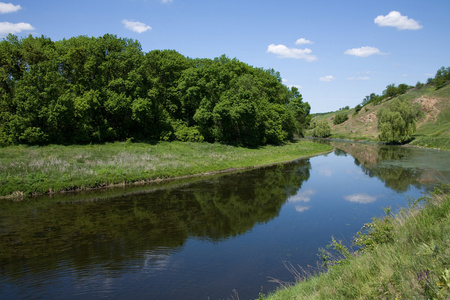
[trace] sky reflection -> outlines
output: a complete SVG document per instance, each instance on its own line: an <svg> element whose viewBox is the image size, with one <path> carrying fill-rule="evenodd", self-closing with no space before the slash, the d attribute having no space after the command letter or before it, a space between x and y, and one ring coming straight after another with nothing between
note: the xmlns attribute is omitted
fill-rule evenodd
<svg viewBox="0 0 450 300"><path fill-rule="evenodd" d="M364 204L372 203L376 201L377 199L377 197L371 196L367 194L361 193L357 194L343 196L344 199L350 202Z"/></svg>

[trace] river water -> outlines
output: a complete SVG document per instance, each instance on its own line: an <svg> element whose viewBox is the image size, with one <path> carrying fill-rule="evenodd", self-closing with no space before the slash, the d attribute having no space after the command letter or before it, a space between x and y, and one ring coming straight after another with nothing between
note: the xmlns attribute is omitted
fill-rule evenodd
<svg viewBox="0 0 450 300"><path fill-rule="evenodd" d="M99 191L89 193L37 198L19 202L1 201L0 209L0 299L95 299L102 298L127 299L255 299L260 292L267 293L279 287L279 282L295 282L295 277L285 267L291 265L298 270L314 271L318 265L318 250L330 243L332 237L349 245L356 232L374 217L384 216L383 208L390 207L395 211L408 204L408 199L416 199L440 183L450 183L450 152L334 141L335 151L328 154L255 170L128 189Z"/></svg>

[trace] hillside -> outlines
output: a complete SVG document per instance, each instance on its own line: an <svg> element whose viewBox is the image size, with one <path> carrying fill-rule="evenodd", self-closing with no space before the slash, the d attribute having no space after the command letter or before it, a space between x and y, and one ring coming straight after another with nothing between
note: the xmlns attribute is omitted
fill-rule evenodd
<svg viewBox="0 0 450 300"><path fill-rule="evenodd" d="M420 103L424 116L417 124L417 129L414 135L414 140L409 144L413 145L450 150L450 85L447 85L440 89L436 90L434 86L425 86L420 89L413 88L405 94L398 96L402 98L406 98L413 103ZM331 137L335 138L359 140L370 140L374 141L378 140L377 119L377 114L379 110L387 107L396 97L393 98L389 98L378 104L368 104L361 109L358 114L355 114L355 109L342 110L321 114L317 114L312 118L318 121L326 120L331 128ZM334 125L333 120L336 115L342 113L346 113L349 119L341 124ZM306 133L311 136L311 129Z"/></svg>

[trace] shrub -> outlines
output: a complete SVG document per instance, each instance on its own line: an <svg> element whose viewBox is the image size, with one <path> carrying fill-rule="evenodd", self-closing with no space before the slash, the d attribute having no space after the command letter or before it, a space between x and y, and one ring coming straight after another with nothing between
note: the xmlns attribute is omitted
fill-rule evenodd
<svg viewBox="0 0 450 300"><path fill-rule="evenodd" d="M330 136L331 134L331 128L326 120L324 120L317 123L316 126L313 131L313 135L314 137L318 137L325 138Z"/></svg>
<svg viewBox="0 0 450 300"><path fill-rule="evenodd" d="M388 109L380 110L377 115L378 121L379 139L384 142L389 143L404 143L409 141L412 139L412 135L416 129L416 121L419 115L423 113L418 105L411 105L411 102L400 99L395 99Z"/></svg>
<svg viewBox="0 0 450 300"><path fill-rule="evenodd" d="M205 141L203 136L196 127L189 127L182 123L179 123L174 126L175 128L175 133L176 140L182 141L185 142L201 142Z"/></svg>
<svg viewBox="0 0 450 300"><path fill-rule="evenodd" d="M341 113L336 115L335 116L333 122L334 125L337 125L342 123L346 121L347 119L348 121L348 115L345 113Z"/></svg>

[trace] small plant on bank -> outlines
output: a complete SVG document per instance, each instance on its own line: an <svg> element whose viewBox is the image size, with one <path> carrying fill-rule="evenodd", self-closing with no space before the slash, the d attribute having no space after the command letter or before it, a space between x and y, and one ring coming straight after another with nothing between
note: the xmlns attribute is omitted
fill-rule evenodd
<svg viewBox="0 0 450 300"><path fill-rule="evenodd" d="M358 251L361 252L370 251L374 249L378 245L385 243L391 242L393 239L393 217L391 214L391 209L385 209L386 216L383 218L373 218L372 222L364 224L360 231L357 232L356 237L353 241L354 245L361 247Z"/></svg>
<svg viewBox="0 0 450 300"><path fill-rule="evenodd" d="M340 124L348 120L348 115L345 113L339 113L341 114L336 114L333 121L333 124L336 125Z"/></svg>

